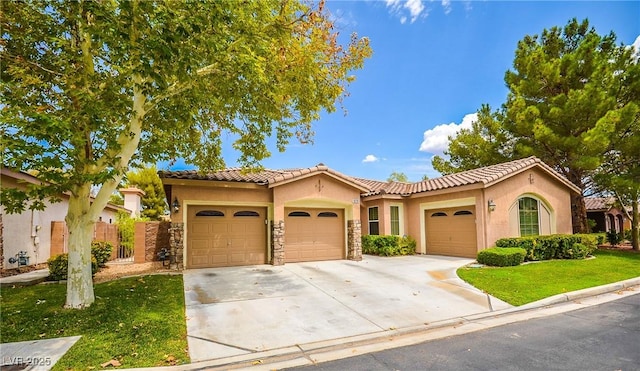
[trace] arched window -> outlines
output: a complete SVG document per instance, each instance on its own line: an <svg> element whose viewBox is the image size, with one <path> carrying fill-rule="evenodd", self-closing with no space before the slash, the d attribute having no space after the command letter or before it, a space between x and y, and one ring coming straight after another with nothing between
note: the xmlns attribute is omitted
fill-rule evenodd
<svg viewBox="0 0 640 371"><path fill-rule="evenodd" d="M530 197L523 197L518 200L519 220L520 236L531 236L540 234L539 201Z"/></svg>
<svg viewBox="0 0 640 371"><path fill-rule="evenodd" d="M260 216L258 212L254 211L247 210L243 211L239 211L234 213L234 217L258 217Z"/></svg>
<svg viewBox="0 0 640 371"><path fill-rule="evenodd" d="M456 211L454 214L454 216L465 215L472 215L474 214L470 211L466 210L459 210L461 211Z"/></svg>
<svg viewBox="0 0 640 371"><path fill-rule="evenodd" d="M300 211L293 211L288 214L289 217L310 217L310 215L308 212Z"/></svg>
<svg viewBox="0 0 640 371"><path fill-rule="evenodd" d="M445 217L448 215L444 212L436 212L432 214L431 217Z"/></svg>
<svg viewBox="0 0 640 371"><path fill-rule="evenodd" d="M196 216L213 217L224 217L224 213L220 211L216 210L203 210L196 213Z"/></svg>
<svg viewBox="0 0 640 371"><path fill-rule="evenodd" d="M321 217L338 217L338 215L334 212L321 212L316 216Z"/></svg>

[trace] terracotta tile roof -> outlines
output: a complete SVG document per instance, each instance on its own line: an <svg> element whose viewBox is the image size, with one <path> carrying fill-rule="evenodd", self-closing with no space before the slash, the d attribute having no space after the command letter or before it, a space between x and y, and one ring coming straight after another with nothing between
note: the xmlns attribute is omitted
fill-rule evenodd
<svg viewBox="0 0 640 371"><path fill-rule="evenodd" d="M615 200L613 198L597 197L587 197L584 199L586 208L588 211L607 210L611 208Z"/></svg>
<svg viewBox="0 0 640 371"><path fill-rule="evenodd" d="M539 159L533 156L527 158L448 175L415 183L387 182L348 176L329 168L325 165L321 164L308 168L287 169L275 170L267 169L254 173L248 173L239 168L231 168L207 174L201 174L194 170L180 171L159 171L159 177L166 179L183 179L244 182L274 186L318 173L324 173L354 186L362 191L362 196L370 196L382 194L407 195L480 183L485 187L538 165L548 173L578 193L578 188Z"/></svg>
<svg viewBox="0 0 640 371"><path fill-rule="evenodd" d="M204 174L194 170L176 171L158 171L160 178L169 179L180 179L201 180L224 181L254 183L272 186L287 182L294 179L301 178L319 173L324 173L348 183L364 192L370 188L353 178L329 168L325 165L321 163L317 165L309 168L285 169L275 170L267 169L257 172L247 172L240 168L231 168L211 173Z"/></svg>
<svg viewBox="0 0 640 371"><path fill-rule="evenodd" d="M370 191L362 195L365 196L380 194L385 194L408 195L411 191L412 183L408 183L391 181L386 182L361 178L354 178L358 181L368 186Z"/></svg>
<svg viewBox="0 0 640 371"><path fill-rule="evenodd" d="M239 168L230 168L205 174L194 170L170 171L158 171L160 178L169 179L202 180L220 181L243 182L265 184L267 184L269 179L281 174L282 171L266 169L262 171L254 173L246 172Z"/></svg>
<svg viewBox="0 0 640 371"><path fill-rule="evenodd" d="M371 191L362 196L369 196L383 193L392 194L412 194L432 191L480 183L486 187L535 166L540 166L547 172L576 192L580 192L578 188L536 157L533 156L526 158L480 168L447 175L440 177L410 184L406 183L398 183L401 185L389 185L390 183L371 181L360 179L363 183L371 185Z"/></svg>

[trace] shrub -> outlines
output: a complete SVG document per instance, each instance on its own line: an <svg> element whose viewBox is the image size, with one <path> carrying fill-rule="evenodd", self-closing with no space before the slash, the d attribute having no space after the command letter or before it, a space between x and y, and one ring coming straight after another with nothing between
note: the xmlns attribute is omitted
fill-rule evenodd
<svg viewBox="0 0 640 371"><path fill-rule="evenodd" d="M606 234L607 241L612 245L610 246L615 246L621 243L623 235L614 231L610 231L606 233Z"/></svg>
<svg viewBox="0 0 640 371"><path fill-rule="evenodd" d="M521 248L491 248L480 251L477 256L478 263L493 266L503 267L506 266L516 266L522 263L527 252L525 249Z"/></svg>
<svg viewBox="0 0 640 371"><path fill-rule="evenodd" d="M596 243L597 245L601 245L605 243L606 241L606 233L592 233L591 235L595 237L596 239Z"/></svg>
<svg viewBox="0 0 640 371"><path fill-rule="evenodd" d="M112 254L113 246L110 242L104 241L93 241L91 247L91 254L96 260L99 267L105 267L110 258Z"/></svg>
<svg viewBox="0 0 640 371"><path fill-rule="evenodd" d="M574 243L572 247L568 251L568 252L572 257L572 259L583 259L585 258L593 252L593 249L591 249L585 245L581 243Z"/></svg>
<svg viewBox="0 0 640 371"><path fill-rule="evenodd" d="M362 237L362 249L364 254L387 256L406 255L411 255L415 254L416 242L413 238L406 236L402 237L389 235L384 236L374 235L366 235Z"/></svg>
<svg viewBox="0 0 640 371"><path fill-rule="evenodd" d="M496 246L501 248L510 247L518 247L526 249L525 261L533 261L555 259L581 259L592 253L597 247L597 237L591 234L574 234L572 235L559 235L533 236L517 238L506 238L496 241ZM581 244L582 246L575 247L574 244Z"/></svg>
<svg viewBox="0 0 640 371"><path fill-rule="evenodd" d="M49 277L50 280L55 281L66 280L68 273L68 253L58 255L54 256L48 259L48 265L50 274ZM95 275L99 268L96 258L92 254L91 259L92 275Z"/></svg>

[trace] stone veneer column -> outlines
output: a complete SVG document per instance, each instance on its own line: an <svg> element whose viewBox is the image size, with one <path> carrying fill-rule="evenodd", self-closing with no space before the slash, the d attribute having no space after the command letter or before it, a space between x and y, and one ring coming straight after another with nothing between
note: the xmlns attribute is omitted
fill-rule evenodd
<svg viewBox="0 0 640 371"><path fill-rule="evenodd" d="M183 254L184 244L183 237L184 223L173 223L172 221L169 231L170 252L171 266L172 269L180 270L184 269L184 258Z"/></svg>
<svg viewBox="0 0 640 371"><path fill-rule="evenodd" d="M272 265L276 266L279 265L284 265L285 261L284 246L285 248L285 225L283 220L281 220L276 223L274 222L271 223L272 229Z"/></svg>
<svg viewBox="0 0 640 371"><path fill-rule="evenodd" d="M361 220L350 220L347 222L348 232L348 252L347 259L357 261L362 261L361 232Z"/></svg>

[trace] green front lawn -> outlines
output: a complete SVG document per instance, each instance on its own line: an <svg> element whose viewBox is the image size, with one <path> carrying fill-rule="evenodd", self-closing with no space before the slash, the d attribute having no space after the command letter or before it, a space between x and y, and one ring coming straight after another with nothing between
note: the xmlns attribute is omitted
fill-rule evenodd
<svg viewBox="0 0 640 371"><path fill-rule="evenodd" d="M0 326L1 343L79 335L83 336L56 365L54 370L75 370L102 369L101 364L114 359L120 362L123 367L146 367L189 363L187 346L183 286L182 276L153 275L127 278L95 285L96 302L84 310L63 309L66 292L66 285L51 284L17 288L1 288L2 316Z"/></svg>
<svg viewBox="0 0 640 371"><path fill-rule="evenodd" d="M458 276L467 282L491 295L516 306L532 302L558 294L616 282L640 276L640 253L626 251L604 250L598 250L594 253L595 259L577 260L557 260L540 262L511 267L460 268L457 272Z"/></svg>

